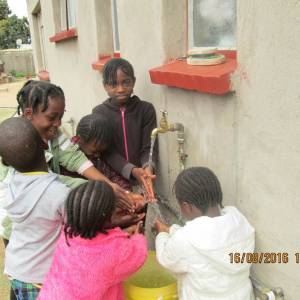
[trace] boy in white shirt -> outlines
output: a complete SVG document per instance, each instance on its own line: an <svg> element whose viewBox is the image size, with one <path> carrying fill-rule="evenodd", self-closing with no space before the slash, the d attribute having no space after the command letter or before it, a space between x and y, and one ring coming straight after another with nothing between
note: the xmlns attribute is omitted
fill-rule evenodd
<svg viewBox="0 0 300 300"><path fill-rule="evenodd" d="M159 233L156 238L156 250L157 258L160 264L171 271L178 278L179 294L179 299L184 300L215 300L219 299L226 300L252 300L252 286L249 277L251 264L246 263L230 263L230 253L250 253L254 251L254 229L245 218L235 207L229 206L222 208L222 193L220 184L215 174L207 168L201 167L194 167L181 172L175 181L175 193L181 209L182 215L188 220L183 228L177 225L168 226L157 220L155 226Z"/></svg>

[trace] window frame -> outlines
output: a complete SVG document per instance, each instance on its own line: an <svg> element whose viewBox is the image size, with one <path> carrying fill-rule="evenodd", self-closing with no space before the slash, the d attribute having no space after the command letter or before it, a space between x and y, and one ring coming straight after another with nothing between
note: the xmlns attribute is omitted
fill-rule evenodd
<svg viewBox="0 0 300 300"><path fill-rule="evenodd" d="M68 13L68 1L70 0L52 0L53 13L56 18L54 17L55 30L56 34L50 37L49 38L50 42L58 43L59 42L66 40L74 39L77 38L76 19L76 0L74 0L73 7L74 16L75 24L72 24L72 28L70 25ZM65 25L66 27L64 29L63 18L64 14L65 16Z"/></svg>
<svg viewBox="0 0 300 300"><path fill-rule="evenodd" d="M187 41L188 49L194 48L200 46L195 46L194 39L194 29L193 31L194 25L193 12L194 6L194 2L198 0L188 0L187 3L187 27L188 25L187 32ZM236 46L236 31L235 34L235 45L226 47L215 45L207 45L203 47L214 47L218 49L219 50L225 50L236 51L237 47ZM206 0L208 1L210 0Z"/></svg>
<svg viewBox="0 0 300 300"><path fill-rule="evenodd" d="M118 19L117 4L117 0L111 0L111 11L112 27L113 39L114 53L119 53L120 51L120 43L119 32Z"/></svg>
<svg viewBox="0 0 300 300"><path fill-rule="evenodd" d="M61 0L59 1L60 5L60 29L61 31L65 31L76 27L76 0L65 0ZM71 6L70 3L72 1L73 3ZM72 19L72 24L71 22Z"/></svg>

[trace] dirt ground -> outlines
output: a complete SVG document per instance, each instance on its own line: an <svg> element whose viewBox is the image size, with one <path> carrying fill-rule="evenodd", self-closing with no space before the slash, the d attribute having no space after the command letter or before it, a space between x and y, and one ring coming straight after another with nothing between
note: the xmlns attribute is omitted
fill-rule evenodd
<svg viewBox="0 0 300 300"><path fill-rule="evenodd" d="M10 83L4 83L0 84L0 108L5 107L16 107L17 105L16 96L18 92L23 85L26 80L24 79L14 82Z"/></svg>
<svg viewBox="0 0 300 300"><path fill-rule="evenodd" d="M12 83L0 84L0 122L5 119L13 115L16 111L17 104L16 97L17 93L24 84L25 80L21 80ZM0 244L0 299L3 300L9 299L9 283L7 277L3 274L4 252L4 247L1 239Z"/></svg>

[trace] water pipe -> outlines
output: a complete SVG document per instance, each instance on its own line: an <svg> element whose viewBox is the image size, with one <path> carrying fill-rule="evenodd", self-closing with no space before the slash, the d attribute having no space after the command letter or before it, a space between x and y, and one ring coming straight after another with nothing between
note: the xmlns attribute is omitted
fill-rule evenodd
<svg viewBox="0 0 300 300"><path fill-rule="evenodd" d="M259 296L255 298L258 300L279 300L284 300L284 293L282 288L280 287L276 287L272 289L266 287L256 279L252 276L250 276L251 278L252 284L254 288L259 294Z"/></svg>
<svg viewBox="0 0 300 300"><path fill-rule="evenodd" d="M151 137L151 141L154 141L159 133L173 132L176 131L177 133L177 138L178 148L177 150L179 159L180 167L181 170L184 170L185 166L185 161L187 157L187 155L184 151L184 143L185 139L184 132L184 128L183 124L179 123L169 124L166 115L167 117L167 113L165 110L161 110L162 114L162 116L159 123L159 127L152 130Z"/></svg>

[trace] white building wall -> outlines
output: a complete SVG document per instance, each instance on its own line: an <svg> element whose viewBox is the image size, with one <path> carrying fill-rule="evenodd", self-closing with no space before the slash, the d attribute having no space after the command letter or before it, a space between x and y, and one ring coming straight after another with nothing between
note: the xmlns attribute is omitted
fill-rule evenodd
<svg viewBox="0 0 300 300"><path fill-rule="evenodd" d="M300 246L299 238L300 234L300 194L299 190L300 174L300 87L299 83L300 75L300 61L296 59L300 45L300 7L300 1L239 1L238 20L238 58L240 66L239 75L237 82L237 116L236 121L238 128L236 137L237 141L237 154L236 160L237 172L237 204L246 214L248 218L257 230L256 238L257 252L288 252L290 260L288 264L259 264L254 266L254 271L260 279L272 286L281 286L284 290L287 299L294 300L299 299L300 289L300 269L296 262L294 253L299 252Z"/></svg>

